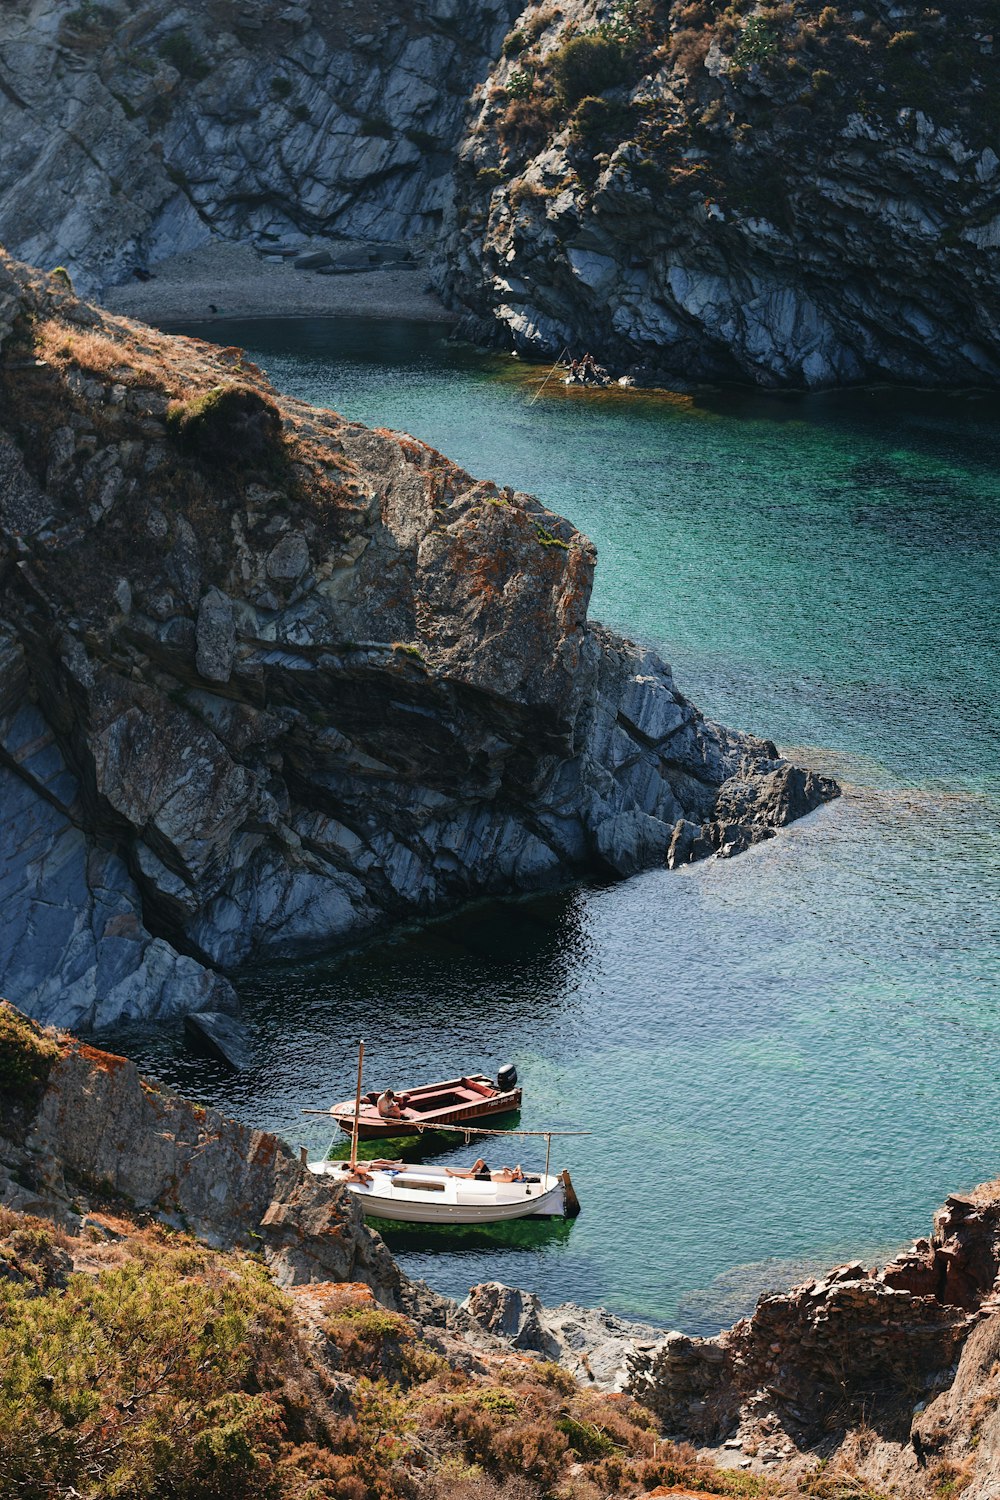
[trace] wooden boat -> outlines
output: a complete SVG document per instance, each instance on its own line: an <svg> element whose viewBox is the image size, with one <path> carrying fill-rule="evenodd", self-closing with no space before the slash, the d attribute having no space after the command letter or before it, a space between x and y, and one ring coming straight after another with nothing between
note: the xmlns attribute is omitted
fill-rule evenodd
<svg viewBox="0 0 1000 1500"><path fill-rule="evenodd" d="M400 1222L434 1224L489 1224L532 1216L549 1217L565 1215L567 1208L567 1174L528 1174L523 1181L503 1182L454 1175L446 1168L394 1162L361 1163L365 1181L345 1181L366 1216ZM323 1161L309 1162L309 1170L315 1174L346 1179L353 1174L350 1161Z"/></svg>
<svg viewBox="0 0 1000 1500"><path fill-rule="evenodd" d="M389 1138L419 1134L421 1129L438 1125L460 1126L520 1109L522 1095L514 1067L500 1068L496 1084L483 1074L468 1075L399 1092L396 1097L402 1109L400 1118L384 1119L377 1110L378 1091L371 1091L362 1095L357 1110L357 1134L359 1139ZM331 1106L330 1113L345 1133L354 1134L356 1101L352 1099Z"/></svg>

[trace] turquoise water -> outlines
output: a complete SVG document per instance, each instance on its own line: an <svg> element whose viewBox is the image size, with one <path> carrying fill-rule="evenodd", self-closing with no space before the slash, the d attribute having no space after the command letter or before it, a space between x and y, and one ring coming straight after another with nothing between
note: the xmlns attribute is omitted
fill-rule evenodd
<svg viewBox="0 0 1000 1500"><path fill-rule="evenodd" d="M533 491L596 540L600 557L592 614L662 651L685 691L716 718L766 735L844 781L844 799L740 859L517 903L483 905L444 924L328 962L256 969L240 982L263 1062L236 1080L156 1034L125 1038L139 1059L180 1087L320 1150L329 1134L299 1112L352 1091L352 1038L367 1037L370 1084L403 1084L514 1059L526 1088L522 1124L590 1128L556 1153L572 1171L584 1212L569 1229L522 1231L505 1243L393 1237L405 1269L456 1295L492 1276L538 1291L547 1301L579 1300L698 1331L717 1328L804 1268L855 1254L873 1259L925 1228L943 1195L1000 1172L1000 712L997 701L1000 407L967 395L867 392L788 399L735 391L688 398L547 389L531 404L541 372L443 342L439 331L407 324L213 324L211 337L248 348L280 388L369 423L413 431L474 472Z"/></svg>

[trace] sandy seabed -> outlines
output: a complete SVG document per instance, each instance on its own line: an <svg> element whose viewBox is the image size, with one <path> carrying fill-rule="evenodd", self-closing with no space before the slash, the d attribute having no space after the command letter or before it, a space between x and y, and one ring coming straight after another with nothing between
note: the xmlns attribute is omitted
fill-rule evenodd
<svg viewBox="0 0 1000 1500"><path fill-rule="evenodd" d="M454 323L456 319L427 288L427 270L420 266L386 266L363 272L323 275L311 270L296 270L289 259L278 264L262 258L251 246L226 242L215 242L157 263L149 282L132 281L106 289L100 301L110 310L157 325L179 322L240 318L351 316L384 319L412 319L427 322Z"/></svg>

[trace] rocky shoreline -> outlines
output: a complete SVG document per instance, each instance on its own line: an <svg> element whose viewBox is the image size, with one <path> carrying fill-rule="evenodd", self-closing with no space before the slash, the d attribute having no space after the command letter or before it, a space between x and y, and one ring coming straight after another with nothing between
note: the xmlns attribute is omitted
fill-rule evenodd
<svg viewBox="0 0 1000 1500"><path fill-rule="evenodd" d="M566 0L558 7L507 0L400 0L375 8L264 0L201 7L156 0L79 5L73 0L10 0L0 19L0 131L10 146L0 167L0 239L20 257L48 268L63 264L88 295L110 288L120 309L161 319L209 316L212 303L238 316L271 303L308 314L352 302L382 316L408 305L440 318L419 276L383 276L345 291L282 286L280 274L240 272L230 282L199 279L197 264L213 240L273 247L314 236L400 244L432 260L439 296L471 338L553 359L566 344L648 384L730 380L792 390L874 383L995 386L1000 376L995 255L1000 223L1000 165L992 123L998 66L988 10L912 15L883 0L868 0L857 12L794 11L748 2L721 14L702 3L664 9L650 0ZM199 257L175 299L164 286L131 284L132 274L192 253Z"/></svg>
<svg viewBox="0 0 1000 1500"><path fill-rule="evenodd" d="M704 1493L732 1493L723 1475L734 1467L765 1476L785 1494L892 1496L914 1500L961 1491L971 1500L992 1500L1000 1461L1000 1399L996 1355L1000 1342L1000 1181L951 1197L935 1218L933 1232L879 1270L852 1263L784 1292L764 1294L752 1316L708 1340L630 1324L599 1310L545 1307L532 1295L491 1282L473 1288L463 1308L403 1276L344 1190L310 1174L283 1142L181 1099L139 1075L133 1064L60 1034L43 1034L0 1002L0 1069L7 1083L0 1107L0 1280L32 1277L31 1247L47 1244L30 1225L57 1224L65 1249L44 1262L56 1283L76 1264L94 1275L109 1262L92 1248L150 1232L140 1227L154 1223L227 1254L256 1250L274 1282L292 1293L315 1335L317 1310L339 1307L335 1287L365 1307L373 1297L465 1373L500 1368L563 1368L569 1391L610 1392L647 1410L666 1453L679 1441L699 1443L700 1455L678 1448L673 1474ZM622 1475L608 1472L603 1493L617 1494ZM662 1469L649 1469L645 1493L664 1480Z"/></svg>
<svg viewBox="0 0 1000 1500"><path fill-rule="evenodd" d="M0 939L0 981L35 1016L76 1029L236 1005L226 974L254 955L290 955L353 942L385 925L451 910L466 900L738 853L838 794L836 782L784 761L771 743L709 723L677 688L666 663L587 618L596 555L592 543L532 498L470 477L413 437L370 430L276 394L242 352L156 333L79 301L61 276L46 278L0 257L0 452L6 475L0 508L0 559L6 604L0 628L0 813L15 832L4 878L8 919Z"/></svg>

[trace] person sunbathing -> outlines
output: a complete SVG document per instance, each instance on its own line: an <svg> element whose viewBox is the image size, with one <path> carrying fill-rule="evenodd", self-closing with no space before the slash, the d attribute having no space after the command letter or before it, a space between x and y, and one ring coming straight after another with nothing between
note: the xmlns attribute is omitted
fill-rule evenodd
<svg viewBox="0 0 1000 1500"><path fill-rule="evenodd" d="M366 1184L371 1183L371 1174L362 1163L356 1163L352 1169L349 1162L344 1162L341 1169L345 1169L347 1174L342 1180L347 1183Z"/></svg>
<svg viewBox="0 0 1000 1500"><path fill-rule="evenodd" d="M478 1158L472 1167L466 1169L444 1168L449 1175L464 1179L491 1180L493 1175L484 1158Z"/></svg>
<svg viewBox="0 0 1000 1500"><path fill-rule="evenodd" d="M521 1182L527 1180L519 1163L516 1167L504 1167L496 1171L491 1171L484 1159L478 1158L471 1168L465 1169L445 1168L449 1175L466 1179L487 1180L499 1183Z"/></svg>

